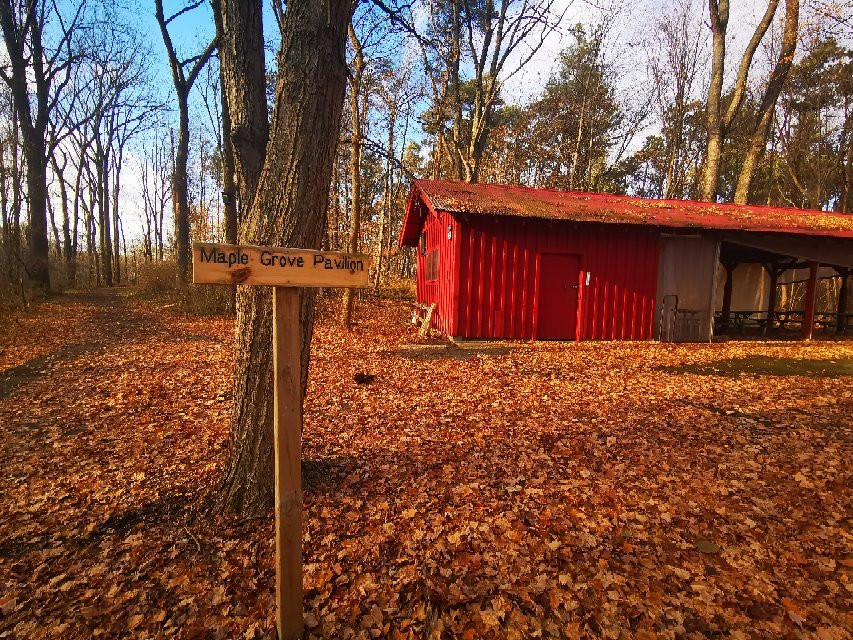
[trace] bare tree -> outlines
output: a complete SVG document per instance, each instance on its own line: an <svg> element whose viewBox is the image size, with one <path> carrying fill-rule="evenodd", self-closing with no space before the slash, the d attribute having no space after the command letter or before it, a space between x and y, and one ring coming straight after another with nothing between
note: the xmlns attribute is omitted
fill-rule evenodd
<svg viewBox="0 0 853 640"><path fill-rule="evenodd" d="M746 204L750 194L750 189L758 163L765 149L774 111L783 86L791 68L797 45L799 21L800 0L786 0L784 30L778 58L765 89L755 117L755 124L750 139L750 143L738 180L734 199L736 203Z"/></svg>
<svg viewBox="0 0 853 640"><path fill-rule="evenodd" d="M462 0L453 0L448 3L429 2L434 36L431 41L434 47L433 56L425 55L426 66L435 89L441 88L441 104L447 105L452 122L450 133L453 147L453 165L456 169L456 177L467 182L477 182L492 120L492 113L504 83L523 69L558 25L561 17L552 15L554 0L487 0L481 5ZM447 41L441 37L439 6L449 6L449 32ZM471 77L466 83L465 69L471 67ZM437 60L445 60L445 65L436 65ZM443 84L438 78L447 78Z"/></svg>
<svg viewBox="0 0 853 640"><path fill-rule="evenodd" d="M142 169L141 173L144 220L147 239L147 254L150 260L162 261L164 257L164 220L166 208L171 196L171 171L169 159L168 140L163 136L155 136L144 148L142 159Z"/></svg>
<svg viewBox="0 0 853 640"><path fill-rule="evenodd" d="M407 123L411 115L412 104L420 92L415 88L409 86L408 77L411 71L407 66L396 68L387 65L381 72L379 95L385 111L382 118L387 124L387 135L384 154L385 164L383 176L380 216L375 247L375 262L376 266L374 286L378 291L387 263L384 255L391 242L389 237L391 230L395 196L403 177L400 173L403 161L395 156L397 140L396 134L397 124L401 117ZM405 133L402 147L405 148Z"/></svg>
<svg viewBox="0 0 853 640"><path fill-rule="evenodd" d="M46 291L50 291L49 250L47 231L47 206L48 202L47 171L51 151L48 147L46 136L49 118L71 76L72 67L80 55L73 41L82 18L85 1L78 2L68 16L64 14L57 3L44 0L0 0L0 21L9 61L8 66L0 67L0 76L11 90L21 134L26 165L29 218L29 242L32 262L29 272L34 283ZM44 37L46 32L56 34L54 43L48 43Z"/></svg>
<svg viewBox="0 0 853 640"><path fill-rule="evenodd" d="M349 39L354 52L353 63L353 71L351 87L351 123L352 127L350 145L350 177L352 192L349 235L347 245L347 250L353 253L358 252L361 227L362 202L361 197L361 170L364 129L362 114L362 105L363 79L365 67L365 61L363 49L351 22L348 28ZM350 329L352 316L354 297L353 289L345 289L343 298L340 319L343 326ZM367 100L365 95L364 99L365 105Z"/></svg>
<svg viewBox="0 0 853 640"><path fill-rule="evenodd" d="M79 104L90 125L85 128L75 127L80 148L89 152L95 177L94 196L98 211L97 224L99 243L100 272L108 287L121 280L120 249L120 218L118 209L122 164L125 145L149 124L153 115L164 106L149 95L150 87L145 63L148 53L134 31L114 22L112 14L108 12L99 16L87 44L88 51L83 69L86 76L85 99Z"/></svg>
<svg viewBox="0 0 853 640"><path fill-rule="evenodd" d="M186 59L180 58L174 46L168 27L173 20L202 5L205 0L195 0L186 5L168 18L164 15L162 0L155 0L155 15L159 25L169 62L178 105L179 128L172 180L172 192L176 233L177 278L179 286L183 286L187 280L189 268L189 244L190 240L188 178L187 170L189 150L189 95L193 85L201 70L216 49L216 38L212 39L205 49L199 54Z"/></svg>
<svg viewBox="0 0 853 640"><path fill-rule="evenodd" d="M498 102L503 84L523 69L559 25L568 5L558 14L554 13L555 0L487 0L475 3L464 0L425 0L422 4L373 0L373 4L419 43L425 71L433 93L431 120L436 130L436 155L439 163L447 148L455 177L470 182L477 182L484 151L487 145L493 110ZM424 16L425 20L415 19L415 13ZM422 21L426 26L422 29L418 26Z"/></svg>
<svg viewBox="0 0 853 640"><path fill-rule="evenodd" d="M656 22L654 37L655 48L650 57L650 71L654 80L655 94L666 150L666 166L664 198L684 197L688 167L685 131L694 96L694 89L699 72L702 49L702 39L698 29L702 23L695 17L691 0L678 0L670 11Z"/></svg>
<svg viewBox="0 0 853 640"><path fill-rule="evenodd" d="M715 201L717 196L723 145L732 123L741 108L747 89L748 76L754 55L760 43L771 24L778 5L778 0L770 0L763 16L756 28L742 56L730 102L724 111L722 98L725 69L726 41L729 19L729 0L709 0L710 25L713 35L711 74L707 100L707 134L708 138L702 189L702 200Z"/></svg>

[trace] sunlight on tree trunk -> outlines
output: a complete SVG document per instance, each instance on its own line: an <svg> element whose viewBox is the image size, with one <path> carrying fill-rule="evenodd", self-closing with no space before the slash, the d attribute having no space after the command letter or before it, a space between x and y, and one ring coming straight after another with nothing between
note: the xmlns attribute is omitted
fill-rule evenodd
<svg viewBox="0 0 853 640"><path fill-rule="evenodd" d="M778 60L772 72L756 116L756 121L746 156L738 180L734 201L739 204L746 204L749 198L751 185L759 160L764 153L775 107L780 93L791 68L797 45L799 22L799 0L786 0L784 33Z"/></svg>
<svg viewBox="0 0 853 640"><path fill-rule="evenodd" d="M276 90L276 105L271 124L269 141L257 193L240 229L240 243L311 248L320 248L326 219L331 173L347 78L344 50L352 6L349 1L331 0L324 4L306 0L291 0L286 4ZM229 454L219 498L219 508L225 511L253 515L265 514L273 504L273 427L271 289L256 287L240 287L237 302L235 384ZM301 298L303 388L306 382L314 313L314 292L304 289ZM242 0L224 0L222 9L227 16L230 4ZM262 50L254 49L251 56L263 55ZM236 122L238 108L231 108ZM242 152L235 144L235 158Z"/></svg>
<svg viewBox="0 0 853 640"><path fill-rule="evenodd" d="M352 188L350 227L347 245L347 252L358 253L361 217L361 171L363 124L361 118L361 109L360 105L363 75L365 64L362 48L351 23L347 31L355 53L354 70L351 92L352 139L350 147L350 177ZM354 291L351 287L344 290L340 318L341 324L347 328L351 327L354 299Z"/></svg>
<svg viewBox="0 0 853 640"><path fill-rule="evenodd" d="M770 0L763 16L756 28L742 56L732 96L724 114L722 108L722 96L725 68L726 42L729 18L729 0L709 0L710 23L713 34L711 77L707 96L707 134L708 138L701 196L703 200L716 201L718 194L719 177L725 140L733 121L740 109L747 91L748 76L754 55L760 43L771 24L778 5L778 0Z"/></svg>

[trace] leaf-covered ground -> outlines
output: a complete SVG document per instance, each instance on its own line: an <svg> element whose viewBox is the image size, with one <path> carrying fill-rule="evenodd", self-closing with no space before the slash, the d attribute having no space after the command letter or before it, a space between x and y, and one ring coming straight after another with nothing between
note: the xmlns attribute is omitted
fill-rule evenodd
<svg viewBox="0 0 853 640"><path fill-rule="evenodd" d="M476 344L461 348L417 342L403 303L374 302L357 307L358 326L349 334L335 327L333 303L325 301L316 333L304 431L306 627L316 638L850 638L853 627L853 343L732 342L710 345L666 345L650 343ZM272 521L214 517L208 509L226 456L232 355L230 319L193 317L124 295L102 293L56 300L0 326L0 638L260 638L274 635ZM375 374L370 385L354 384L354 373Z"/></svg>

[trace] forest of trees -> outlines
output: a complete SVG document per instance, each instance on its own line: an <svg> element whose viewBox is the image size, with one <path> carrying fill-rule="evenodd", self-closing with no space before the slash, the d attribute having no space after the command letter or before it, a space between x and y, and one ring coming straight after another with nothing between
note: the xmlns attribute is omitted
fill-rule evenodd
<svg viewBox="0 0 853 640"><path fill-rule="evenodd" d="M667 0L639 24L644 5L567 3L554 0L362 0L347 8L345 92L320 242L326 248L364 252L375 256L375 287L393 286L413 274L413 256L396 245L411 179L423 177L629 194L657 198L689 198L850 211L853 176L853 60L850 47L851 17L842 5L816 0L769 0L729 7L729 0ZM188 245L193 240L235 241L244 237L258 185L272 116L297 97L277 90L279 44L286 31L286 2L221 3L217 0L115 2L104 0L0 0L0 19L5 45L0 72L0 201L2 220L0 294L5 304L21 305L40 292L150 280L181 289L188 278ZM253 46L259 57L249 67L236 52ZM352 299L342 304L341 321L350 322Z"/></svg>

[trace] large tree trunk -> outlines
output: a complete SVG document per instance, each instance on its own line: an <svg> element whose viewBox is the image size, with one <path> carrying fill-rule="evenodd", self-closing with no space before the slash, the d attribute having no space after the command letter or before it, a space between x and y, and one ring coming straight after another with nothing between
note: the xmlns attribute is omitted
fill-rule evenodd
<svg viewBox="0 0 853 640"><path fill-rule="evenodd" d="M234 151L234 164L241 216L250 209L260 178L265 156L269 133L269 127L266 96L266 76L262 22L263 2L259 0L246 0L239 2L224 0L215 0L222 5L220 9L223 29L219 47L221 65L222 89L230 106L230 138Z"/></svg>
<svg viewBox="0 0 853 640"><path fill-rule="evenodd" d="M835 211L843 213L850 213L853 202L853 109L847 115L841 131L839 143L839 166L841 174L841 197L836 199L835 207Z"/></svg>
<svg viewBox="0 0 853 640"><path fill-rule="evenodd" d="M711 78L708 91L707 104L707 146L701 196L703 200L716 201L722 150L722 140L723 136L721 107L725 62L726 34L729 10L728 0L723 0L719 3L715 0L710 0L710 13L713 36Z"/></svg>
<svg viewBox="0 0 853 640"><path fill-rule="evenodd" d="M40 142L37 133L22 127L24 142L24 152L26 160L26 176L29 218L29 246L31 262L30 275L34 283L48 291L50 290L49 263L49 248L47 222L47 171L43 137Z"/></svg>
<svg viewBox="0 0 853 640"><path fill-rule="evenodd" d="M47 155L45 137L45 128L47 120L49 78L45 72L41 36L44 16L36 6L28 7L27 15L34 17L25 27L16 20L16 7L8 0L4 0L0 5L0 22L11 69L3 76L11 91L15 116L12 121L20 125L26 168L29 221L28 239L31 264L29 274L34 284L46 292L50 292L49 249L47 222ZM28 79L28 74L32 74L36 88L35 100L31 101L31 95ZM27 38L30 43L30 52L25 54Z"/></svg>
<svg viewBox="0 0 853 640"><path fill-rule="evenodd" d="M189 123L188 106L186 98L179 96L179 129L172 176L172 191L176 246L177 278L178 286L183 286L187 283L189 275L189 254L190 234L187 166L188 162L189 130Z"/></svg>
<svg viewBox="0 0 853 640"><path fill-rule="evenodd" d="M332 167L346 84L345 43L352 6L349 0L329 0L323 4L310 0L290 0L287 4L283 28L276 93L276 103L265 160L258 189L240 231L240 242L264 245L319 248L325 224ZM220 507L227 511L249 514L264 514L274 505L273 426L271 288L241 287L238 292L235 381L231 436L226 472L220 495ZM303 388L306 381L314 313L314 295L311 289L302 289L300 314L302 339ZM236 9L230 5L244 0L224 0L224 15ZM238 122L239 106L230 101L232 118ZM241 68L250 62L236 60L236 67ZM235 158L242 153L235 143ZM233 34L240 43L242 34Z"/></svg>
<svg viewBox="0 0 853 640"><path fill-rule="evenodd" d="M231 127L228 103L223 91L221 96L222 102L222 125L223 129L222 152L222 181L223 187L222 198L224 207L226 243L236 244L238 239L238 214L236 200L235 169L232 143L230 139L230 131ZM236 311L236 284L231 289L228 306L230 311Z"/></svg>
<svg viewBox="0 0 853 640"><path fill-rule="evenodd" d="M773 113L782 88L792 65L798 38L799 10L799 0L786 0L785 23L781 49L777 63L772 72L756 116L756 123L751 138L750 145L739 176L735 196L735 203L746 205L757 166L764 152L771 125ZM816 202L812 206L818 206Z"/></svg>
<svg viewBox="0 0 853 640"><path fill-rule="evenodd" d="M351 90L351 106L352 128L350 155L350 176L352 191L350 226L347 249L351 253L357 253L361 218L361 169L363 128L360 109L362 81L365 64L362 48L353 28L350 24L348 33L355 53L354 75ZM344 292L341 311L341 324L348 329L351 325L354 299L354 290L348 287Z"/></svg>
<svg viewBox="0 0 853 640"><path fill-rule="evenodd" d="M108 177L109 173L109 156L98 140L96 156L98 160L96 167L97 179L100 239L101 262L104 281L107 287L113 286L112 267L113 254L112 256L111 224L109 206L110 202Z"/></svg>
<svg viewBox="0 0 853 640"><path fill-rule="evenodd" d="M708 139L702 185L702 200L715 201L718 194L719 173L722 159L723 144L735 117L739 111L746 94L749 70L757 48L771 24L778 5L778 0L769 0L768 5L747 46L741 59L731 99L724 114L722 110L722 93L725 64L727 29L729 17L729 0L709 0L710 20L713 36L711 79L709 85L707 103L707 131Z"/></svg>

